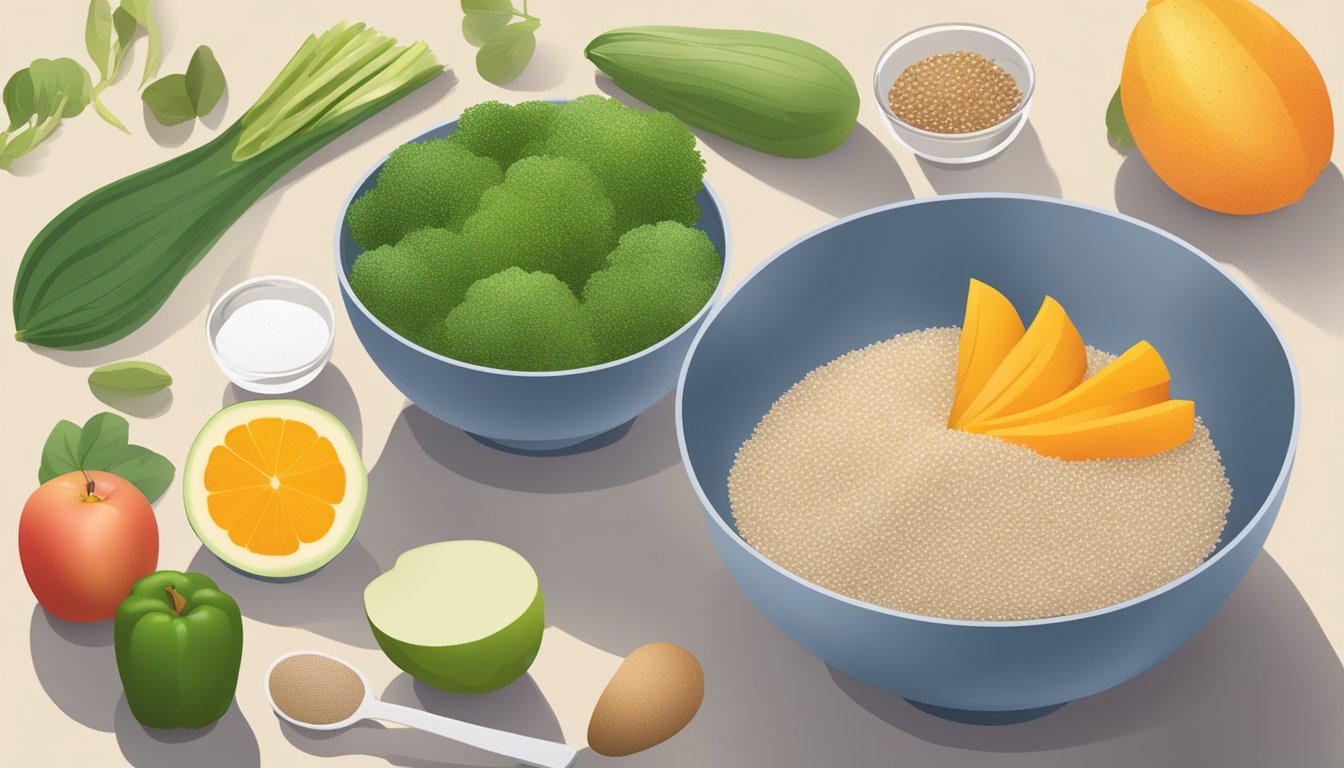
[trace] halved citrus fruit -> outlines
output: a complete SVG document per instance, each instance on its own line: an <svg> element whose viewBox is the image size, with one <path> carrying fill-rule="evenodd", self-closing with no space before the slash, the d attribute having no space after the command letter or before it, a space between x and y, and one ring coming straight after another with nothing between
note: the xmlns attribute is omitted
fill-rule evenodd
<svg viewBox="0 0 1344 768"><path fill-rule="evenodd" d="M267 577L290 577L313 572L334 558L351 541L361 517L367 490L367 477L357 446L345 426L333 414L304 402L292 400L263 400L239 403L221 410L200 431L188 454L183 475L184 499L188 519L201 542L223 561L244 572Z"/></svg>

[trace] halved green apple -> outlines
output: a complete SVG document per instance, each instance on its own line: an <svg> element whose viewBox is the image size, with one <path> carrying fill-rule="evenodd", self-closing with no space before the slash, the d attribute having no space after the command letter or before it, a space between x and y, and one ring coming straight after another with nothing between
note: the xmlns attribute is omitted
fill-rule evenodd
<svg viewBox="0 0 1344 768"><path fill-rule="evenodd" d="M436 542L409 550L400 555L392 568L375 579L364 590L365 613L378 644L391 661L410 675L440 689L458 693L483 693L503 687L526 672L538 653L544 627L544 605L538 577L528 562L514 550L494 542L474 540Z"/></svg>

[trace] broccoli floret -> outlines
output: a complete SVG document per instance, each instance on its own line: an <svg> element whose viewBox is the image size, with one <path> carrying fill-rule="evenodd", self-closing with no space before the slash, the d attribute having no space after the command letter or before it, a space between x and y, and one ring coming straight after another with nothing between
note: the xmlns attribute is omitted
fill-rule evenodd
<svg viewBox="0 0 1344 768"><path fill-rule="evenodd" d="M700 216L695 197L702 185L704 162L696 148L694 136L672 114L629 109L616 100L588 94L559 106L547 139L538 148L539 154L569 157L585 163L600 180L615 209L617 233L623 233L636 226L668 220L692 226Z"/></svg>
<svg viewBox="0 0 1344 768"><path fill-rule="evenodd" d="M605 268L593 274L583 290L583 305L603 360L617 359L637 352L662 340L694 317L711 297L720 278L722 263L713 245L703 232L675 222L663 222L633 229L621 237L618 246L607 258Z"/></svg>
<svg viewBox="0 0 1344 768"><path fill-rule="evenodd" d="M436 227L459 230L464 222L476 209L482 192L499 183L503 175L497 163L492 159L475 155L462 145L447 139L433 139L405 144L393 151L379 173L376 185L350 206L347 219L354 240L366 250L400 241L402 237L418 229Z"/></svg>
<svg viewBox="0 0 1344 768"><path fill-rule="evenodd" d="M520 160L509 168L502 183L482 194L479 210L463 224L463 234L489 274L514 266L530 271L546 271L562 279L577 292L616 242L612 207L592 173L580 162L565 158L531 157Z"/></svg>
<svg viewBox="0 0 1344 768"><path fill-rule="evenodd" d="M477 104L465 110L452 137L477 155L492 158L505 170L519 159L536 154L536 146L546 137L559 104L542 101L531 101L512 106L493 100Z"/></svg>
<svg viewBox="0 0 1344 768"><path fill-rule="evenodd" d="M447 315L451 309L459 304L471 284L484 274L460 234L445 229L431 228L413 232L394 245L386 245L361 254L354 263L349 279L353 292L370 312L390 328L407 339L423 345L424 330Z"/></svg>
<svg viewBox="0 0 1344 768"><path fill-rule="evenodd" d="M512 267L471 284L462 303L429 331L428 346L438 352L462 361L495 368L532 371L572 369L596 363L596 349L579 302L567 285L550 274Z"/></svg>

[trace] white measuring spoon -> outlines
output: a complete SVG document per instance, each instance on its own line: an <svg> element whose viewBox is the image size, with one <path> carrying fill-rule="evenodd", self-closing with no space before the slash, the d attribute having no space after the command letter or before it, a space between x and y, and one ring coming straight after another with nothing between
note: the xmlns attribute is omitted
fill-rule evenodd
<svg viewBox="0 0 1344 768"><path fill-rule="evenodd" d="M437 715L421 710L380 701L371 694L367 681L359 670L341 659L316 651L298 651L278 657L266 671L263 687L272 708L279 717L296 726L318 730L336 730L346 728L364 719L376 719L400 724L442 736L482 750L510 758L537 768L568 768L574 762L577 752L568 745L498 730ZM345 666L358 677L363 687L363 700L354 713L341 721L330 723L309 723L293 719L278 706L271 694L270 679L277 665L289 658L303 655L315 655L324 657Z"/></svg>

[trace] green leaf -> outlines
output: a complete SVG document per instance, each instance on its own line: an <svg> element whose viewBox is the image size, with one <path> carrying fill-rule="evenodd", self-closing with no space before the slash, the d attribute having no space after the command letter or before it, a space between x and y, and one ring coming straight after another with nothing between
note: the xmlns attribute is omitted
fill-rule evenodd
<svg viewBox="0 0 1344 768"><path fill-rule="evenodd" d="M77 452L79 466L87 470L106 470L126 449L128 444L129 426L125 418L111 412L102 412L90 418L81 430Z"/></svg>
<svg viewBox="0 0 1344 768"><path fill-rule="evenodd" d="M100 82L110 79L114 73L112 65L116 43L114 36L113 12L109 0L90 0L86 22L85 37L86 48L100 75Z"/></svg>
<svg viewBox="0 0 1344 768"><path fill-rule="evenodd" d="M82 429L70 421L62 420L53 428L44 445L38 476L41 484L55 477L82 469L106 471L116 475L135 485L151 502L156 501L170 485L175 473L174 465L165 457L141 446L127 444L128 425L125 419L115 414L104 412L91 417Z"/></svg>
<svg viewBox="0 0 1344 768"><path fill-rule="evenodd" d="M12 132L27 124L36 114L36 89L32 79L31 70L27 67L13 74L7 83L3 91L3 100L10 121L8 130Z"/></svg>
<svg viewBox="0 0 1344 768"><path fill-rule="evenodd" d="M157 75L162 54L162 40L158 26L153 17L154 0L121 0L120 7L133 17L138 24L146 30L148 42L144 72L141 83L142 87Z"/></svg>
<svg viewBox="0 0 1344 768"><path fill-rule="evenodd" d="M36 111L39 121L56 114L57 106L65 96L65 103L58 115L63 118L74 117L81 113L91 100L93 85L88 71L73 59L63 57L54 60L36 59L31 63L29 68L36 93Z"/></svg>
<svg viewBox="0 0 1344 768"><path fill-rule="evenodd" d="M156 364L140 361L128 361L100 366L88 376L88 382L91 388L107 390L132 395L145 395L157 392L171 385L173 379L166 370Z"/></svg>
<svg viewBox="0 0 1344 768"><path fill-rule="evenodd" d="M507 83L517 77L526 67L535 52L536 41L534 33L541 23L535 20L524 20L501 28L490 36L477 52L476 63L478 71L485 80L497 84Z"/></svg>
<svg viewBox="0 0 1344 768"><path fill-rule="evenodd" d="M39 483L45 483L49 480L60 475L79 470L78 449L81 432L80 427L67 420L61 420L53 429L44 444L38 474Z"/></svg>
<svg viewBox="0 0 1344 768"><path fill-rule="evenodd" d="M224 74L212 50L207 46L202 45L194 52L186 73L186 92L196 116L205 117L215 108L224 92L226 83Z"/></svg>
<svg viewBox="0 0 1344 768"><path fill-rule="evenodd" d="M114 60L110 79L115 78L120 71L123 61L130 47L131 42L140 26L135 18L124 8L119 7L113 12L112 17L116 40Z"/></svg>
<svg viewBox="0 0 1344 768"><path fill-rule="evenodd" d="M178 125L196 118L196 112L187 90L187 77L181 74L170 74L149 85L141 94L142 100L149 108L157 121L166 126Z"/></svg>
<svg viewBox="0 0 1344 768"><path fill-rule="evenodd" d="M1123 111L1120 88L1117 88L1108 106L1105 119L1110 143L1116 148L1124 152L1132 149L1136 146L1129 128Z"/></svg>
<svg viewBox="0 0 1344 768"><path fill-rule="evenodd" d="M510 0L462 0L461 4L464 14L462 29L464 37L469 44L476 47L482 46L491 35L511 21L515 14Z"/></svg>
<svg viewBox="0 0 1344 768"><path fill-rule="evenodd" d="M158 500L170 485L175 473L174 465L165 457L141 446L129 445L115 461L104 469L122 478L135 486L152 503Z"/></svg>

